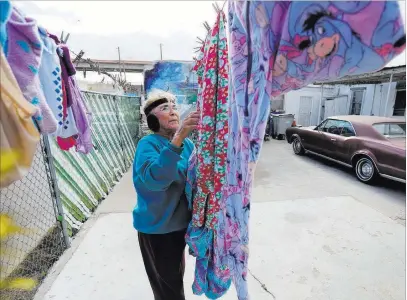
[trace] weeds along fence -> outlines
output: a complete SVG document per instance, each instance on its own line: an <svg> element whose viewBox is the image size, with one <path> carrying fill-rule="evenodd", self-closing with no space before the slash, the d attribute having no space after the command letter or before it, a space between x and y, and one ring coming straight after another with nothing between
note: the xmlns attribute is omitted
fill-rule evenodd
<svg viewBox="0 0 407 300"><path fill-rule="evenodd" d="M66 151L60 150L54 138L43 136L37 150L30 172L21 180L14 183L8 187L0 190L0 213L9 215L17 225L30 230L28 234L17 234L1 242L0 271L0 284L15 278L33 278L40 283L46 275L49 269L69 245L71 239L124 174L131 167L136 146L141 134L140 125L140 98L104 94L89 92L83 92L86 104L92 113L92 135L94 150L86 155L78 153L73 149ZM37 289L26 291L13 289L1 291L0 299L32 299Z"/></svg>

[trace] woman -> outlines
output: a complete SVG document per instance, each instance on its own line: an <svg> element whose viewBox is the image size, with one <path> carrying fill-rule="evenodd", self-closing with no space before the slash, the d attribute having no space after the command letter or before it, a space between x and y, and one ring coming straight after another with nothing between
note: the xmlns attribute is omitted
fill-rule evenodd
<svg viewBox="0 0 407 300"><path fill-rule="evenodd" d="M183 278L185 266L185 260L184 256L185 242L184 237L191 217L184 191L186 180L187 164L194 147L193 143L187 138L191 131L196 128L199 118L199 113L193 112L186 118L180 127L180 119L175 102L175 96L169 93L159 91L155 93L148 98L144 106L144 112L147 118L148 126L154 133L143 138L139 141L136 152L133 170L133 180L137 195L137 204L133 212L134 227L138 230L139 243L146 271L156 300L184 300Z"/></svg>

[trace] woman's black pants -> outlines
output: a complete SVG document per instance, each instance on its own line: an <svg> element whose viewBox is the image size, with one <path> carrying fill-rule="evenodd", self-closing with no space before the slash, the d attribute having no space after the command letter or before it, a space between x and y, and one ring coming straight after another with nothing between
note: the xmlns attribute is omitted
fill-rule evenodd
<svg viewBox="0 0 407 300"><path fill-rule="evenodd" d="M154 300L185 300L183 280L185 268L185 258L184 254L185 246L185 236L186 230L162 234L150 234L138 233L138 238L141 251L147 275L154 294Z"/></svg>

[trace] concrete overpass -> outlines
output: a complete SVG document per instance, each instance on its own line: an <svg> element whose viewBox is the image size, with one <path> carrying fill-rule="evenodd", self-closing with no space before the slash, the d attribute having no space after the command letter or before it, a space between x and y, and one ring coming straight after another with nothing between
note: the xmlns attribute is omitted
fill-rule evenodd
<svg viewBox="0 0 407 300"><path fill-rule="evenodd" d="M153 65L158 61L147 61L125 60L121 60L121 70L127 73L143 73L145 69L149 69L153 67ZM99 65L100 69L109 72L119 72L120 68L119 60L103 60L91 59L92 62ZM75 63L77 71L93 71L89 64L84 59L79 62ZM172 61L174 62L192 63L194 61ZM170 61L172 60L164 60L166 61Z"/></svg>

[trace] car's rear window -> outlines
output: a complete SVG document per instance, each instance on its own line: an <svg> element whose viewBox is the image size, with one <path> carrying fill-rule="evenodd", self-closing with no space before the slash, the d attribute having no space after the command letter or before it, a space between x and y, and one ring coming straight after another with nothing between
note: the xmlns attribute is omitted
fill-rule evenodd
<svg viewBox="0 0 407 300"><path fill-rule="evenodd" d="M377 123L379 124L374 124L373 126L379 133L388 138L393 138L406 137L406 123Z"/></svg>

